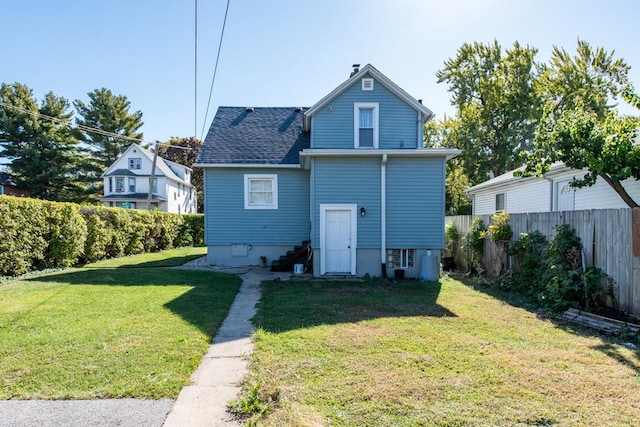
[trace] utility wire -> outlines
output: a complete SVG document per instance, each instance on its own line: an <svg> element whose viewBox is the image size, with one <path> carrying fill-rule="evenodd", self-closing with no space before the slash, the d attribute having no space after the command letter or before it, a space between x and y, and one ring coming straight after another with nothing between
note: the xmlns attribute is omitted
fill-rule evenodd
<svg viewBox="0 0 640 427"><path fill-rule="evenodd" d="M194 138L197 134L197 118L198 114L197 110L198 78L198 21L198 2L199 1L195 0L195 14L194 37Z"/></svg>
<svg viewBox="0 0 640 427"><path fill-rule="evenodd" d="M151 143L168 147L180 149L191 150L195 148L174 145L167 143L156 141L145 141L141 139L122 135L82 125L76 125L76 128L88 132L97 133L106 136L138 142L145 143ZM33 115L39 118L47 120L73 128L70 123L66 120L50 116L34 111L22 108L0 101L0 106L20 112Z"/></svg>
<svg viewBox="0 0 640 427"><path fill-rule="evenodd" d="M68 120L58 118L46 115L39 112L22 108L0 101L0 106L20 112L31 115L60 124L66 125L72 127ZM115 133L82 125L76 125L76 128L86 132L90 132L106 136L138 142L145 142L144 140Z"/></svg>
<svg viewBox="0 0 640 427"><path fill-rule="evenodd" d="M188 150L192 150L195 148L174 145L167 143L156 141L145 141L141 139L126 136L82 125L77 125L76 128L87 132L97 133L105 136L134 141L134 142L149 143L153 142L153 144L173 148ZM39 118L51 121L60 124L72 127L67 120L61 119L30 110L19 107L0 101L0 106L20 112L33 115Z"/></svg>
<svg viewBox="0 0 640 427"><path fill-rule="evenodd" d="M209 97L206 110L205 117L203 125L200 139L203 139L205 127L207 122L208 114L209 109L212 96L212 93L217 72L219 60L224 34L227 18L229 8L230 0L227 0L227 2L223 24L221 32L214 70L213 76L210 89Z"/></svg>

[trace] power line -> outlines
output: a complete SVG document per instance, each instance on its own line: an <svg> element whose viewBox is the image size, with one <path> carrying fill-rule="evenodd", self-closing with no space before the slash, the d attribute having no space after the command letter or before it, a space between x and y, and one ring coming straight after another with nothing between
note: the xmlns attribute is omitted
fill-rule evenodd
<svg viewBox="0 0 640 427"><path fill-rule="evenodd" d="M39 112L22 108L0 101L0 106L16 111L31 115L60 124L68 126L72 128L71 124L66 120L46 115ZM115 133L82 125L76 125L76 128L88 132L99 134L105 136L137 142L145 142L144 140Z"/></svg>
<svg viewBox="0 0 640 427"><path fill-rule="evenodd" d="M198 4L197 0L195 0L195 7L194 44L194 138L197 134L197 117L198 113L197 110L198 76L198 60L197 62L198 53Z"/></svg>
<svg viewBox="0 0 640 427"><path fill-rule="evenodd" d="M88 132L97 133L106 136L138 142L145 143L151 143L168 147L180 149L191 150L195 148L191 147L179 146L157 141L145 141L141 139L122 135L82 125L76 125L76 128ZM33 115L39 118L47 120L73 128L67 120L62 119L19 107L0 101L0 106L16 111Z"/></svg>
<svg viewBox="0 0 640 427"><path fill-rule="evenodd" d="M210 89L209 97L206 110L205 117L203 125L200 139L203 139L205 127L207 122L208 114L209 109L212 95L213 88L217 72L219 60L224 34L227 18L229 8L230 0L227 0L227 2L223 24L221 32L214 70L213 76Z"/></svg>

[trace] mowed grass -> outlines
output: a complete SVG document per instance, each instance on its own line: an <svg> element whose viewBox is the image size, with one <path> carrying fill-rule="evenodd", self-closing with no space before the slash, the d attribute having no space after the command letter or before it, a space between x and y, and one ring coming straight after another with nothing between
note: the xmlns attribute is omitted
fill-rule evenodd
<svg viewBox="0 0 640 427"><path fill-rule="evenodd" d="M592 425L605 426L640 425L640 353L612 339L577 330L541 317L522 307L521 301L499 299L450 278L444 278L440 283L408 282L390 283L372 281L363 283L297 282L265 283L256 322L259 327L247 385L259 384L264 394L279 395L279 404L272 413L259 422L264 425L433 426L571 426Z"/></svg>
<svg viewBox="0 0 640 427"><path fill-rule="evenodd" d="M80 399L103 398L175 398L199 362L214 334L226 316L241 282L239 277L217 273L142 266L147 265L174 265L178 260L201 255L203 248L186 248L155 254L148 254L112 260L22 280L4 280L0 282L0 399Z"/></svg>

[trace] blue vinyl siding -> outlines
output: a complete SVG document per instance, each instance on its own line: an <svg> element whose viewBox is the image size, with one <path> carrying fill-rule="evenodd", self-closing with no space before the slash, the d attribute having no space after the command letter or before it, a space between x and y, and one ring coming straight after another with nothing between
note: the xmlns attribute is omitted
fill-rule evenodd
<svg viewBox="0 0 640 427"><path fill-rule="evenodd" d="M354 148L354 102L379 102L379 148L385 149L398 148L417 148L418 138L418 132L422 133L422 127L418 125L418 112L396 96L375 80L374 91L361 91L361 81L357 81L347 90L312 117L311 148L324 148L343 149Z"/></svg>
<svg viewBox="0 0 640 427"><path fill-rule="evenodd" d="M319 221L320 204L357 204L358 216L357 240L359 248L380 248L380 220L381 216L380 203L380 158L338 159L319 158L314 160L313 177L315 187L313 232L312 243L313 247L319 247L320 240L319 235L320 226ZM360 217L360 207L366 207L366 217Z"/></svg>
<svg viewBox="0 0 640 427"><path fill-rule="evenodd" d="M444 222L445 158L412 159L400 158L389 158L387 165L387 248L442 248L444 244Z"/></svg>
<svg viewBox="0 0 640 427"><path fill-rule="evenodd" d="M254 245L295 245L309 238L310 227L309 218L309 172L302 170L256 168L238 169L234 168L224 169L205 169L205 186L206 190L205 207L206 233L205 240L207 245L226 245L234 243L248 243ZM244 210L244 174L278 174L278 210Z"/></svg>

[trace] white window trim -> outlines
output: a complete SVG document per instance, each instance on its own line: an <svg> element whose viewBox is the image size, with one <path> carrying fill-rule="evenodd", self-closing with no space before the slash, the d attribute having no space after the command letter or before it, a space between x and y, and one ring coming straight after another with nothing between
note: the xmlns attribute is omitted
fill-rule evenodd
<svg viewBox="0 0 640 427"><path fill-rule="evenodd" d="M124 177L115 177L115 192L118 193L124 193L125 191L125 182ZM119 190L118 187L118 180L121 180L122 184L121 188Z"/></svg>
<svg viewBox="0 0 640 427"><path fill-rule="evenodd" d="M354 102L354 148L359 148L359 125L360 127L359 118L360 117L359 113L361 109L373 109L373 119L374 123L373 136L373 147L361 147L364 148L378 148L379 144L378 142L379 130L379 102Z"/></svg>
<svg viewBox="0 0 640 427"><path fill-rule="evenodd" d="M128 165L130 170L140 170L141 168L141 158L129 158L129 165Z"/></svg>
<svg viewBox="0 0 640 427"><path fill-rule="evenodd" d="M244 208L247 209L265 210L272 209L278 209L278 179L277 174L244 174ZM254 205L250 204L250 186L249 184L251 179L268 179L272 180L273 202L272 204L268 204Z"/></svg>
<svg viewBox="0 0 640 427"><path fill-rule="evenodd" d="M416 262L415 258L416 256L416 250L408 248L397 248L395 249L387 249L387 267L390 268L404 269L415 268ZM394 259L397 251L400 262L396 266ZM410 252L413 252L413 266L409 262L410 256Z"/></svg>
<svg viewBox="0 0 640 427"><path fill-rule="evenodd" d="M374 89L374 79L372 78L363 78L361 81L361 90L364 91L373 91ZM366 87L366 83L370 83L370 87Z"/></svg>

